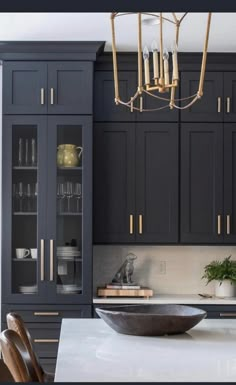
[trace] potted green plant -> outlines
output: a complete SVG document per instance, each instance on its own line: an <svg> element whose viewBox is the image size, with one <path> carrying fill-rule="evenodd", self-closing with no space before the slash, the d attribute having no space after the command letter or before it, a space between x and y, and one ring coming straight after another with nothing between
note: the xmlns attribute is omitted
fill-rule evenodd
<svg viewBox="0 0 236 385"><path fill-rule="evenodd" d="M236 261L231 260L231 256L227 257L222 261L213 261L204 267L204 274L201 278L207 279L207 284L212 281L215 281L215 296L223 298L226 297L234 297L234 291L236 280Z"/></svg>

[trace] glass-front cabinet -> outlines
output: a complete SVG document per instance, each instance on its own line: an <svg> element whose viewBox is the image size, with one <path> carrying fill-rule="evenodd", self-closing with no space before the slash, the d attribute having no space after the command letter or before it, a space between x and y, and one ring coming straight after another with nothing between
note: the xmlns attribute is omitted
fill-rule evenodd
<svg viewBox="0 0 236 385"><path fill-rule="evenodd" d="M3 124L3 219L3 268L5 273L3 279L5 301L12 303L19 300L23 303L87 303L91 298L91 280L92 236L91 232L92 210L92 128L91 117L76 116L5 116Z"/></svg>

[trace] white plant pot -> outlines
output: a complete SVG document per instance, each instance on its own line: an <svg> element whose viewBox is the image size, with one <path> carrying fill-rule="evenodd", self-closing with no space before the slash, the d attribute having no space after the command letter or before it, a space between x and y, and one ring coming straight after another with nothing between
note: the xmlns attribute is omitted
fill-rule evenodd
<svg viewBox="0 0 236 385"><path fill-rule="evenodd" d="M219 281L215 281L215 296L220 298L233 297L234 297L235 291L235 286L233 282L232 284L230 280L223 280L222 283Z"/></svg>

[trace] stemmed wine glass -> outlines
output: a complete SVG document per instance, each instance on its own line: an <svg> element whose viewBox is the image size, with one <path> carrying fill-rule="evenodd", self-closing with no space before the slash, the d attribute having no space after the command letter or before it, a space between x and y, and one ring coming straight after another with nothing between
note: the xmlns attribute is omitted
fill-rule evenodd
<svg viewBox="0 0 236 385"><path fill-rule="evenodd" d="M21 182L19 182L18 187L17 195L19 198L19 211L22 212L23 212L23 205L25 196L23 187L23 183Z"/></svg>
<svg viewBox="0 0 236 385"><path fill-rule="evenodd" d="M80 212L81 208L81 204L80 201L81 203L82 188L81 183L75 183L74 188L74 195L76 199L76 212Z"/></svg>
<svg viewBox="0 0 236 385"><path fill-rule="evenodd" d="M70 201L73 196L73 186L72 182L66 182L65 191L65 195L67 199L68 204L67 207L67 211L70 212L71 210L71 208Z"/></svg>
<svg viewBox="0 0 236 385"><path fill-rule="evenodd" d="M28 182L26 190L26 200L27 204L26 207L26 211L30 212L32 210L31 203L32 196L31 193L31 186Z"/></svg>
<svg viewBox="0 0 236 385"><path fill-rule="evenodd" d="M57 190L58 206L58 212L61 213L63 212L63 205L62 207L63 199L64 199L66 195L65 194L65 187L63 183L58 183L57 186Z"/></svg>

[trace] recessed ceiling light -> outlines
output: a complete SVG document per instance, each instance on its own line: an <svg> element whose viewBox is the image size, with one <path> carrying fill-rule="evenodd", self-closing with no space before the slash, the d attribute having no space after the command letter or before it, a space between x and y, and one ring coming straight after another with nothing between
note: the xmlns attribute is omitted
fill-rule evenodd
<svg viewBox="0 0 236 385"><path fill-rule="evenodd" d="M155 26L160 24L160 19L156 17L149 17L147 18L146 18L142 20L142 24L146 26ZM163 22L164 24L164 19Z"/></svg>

